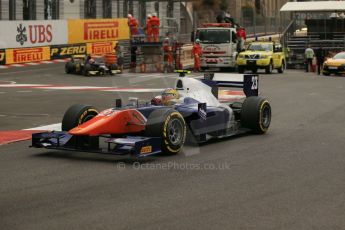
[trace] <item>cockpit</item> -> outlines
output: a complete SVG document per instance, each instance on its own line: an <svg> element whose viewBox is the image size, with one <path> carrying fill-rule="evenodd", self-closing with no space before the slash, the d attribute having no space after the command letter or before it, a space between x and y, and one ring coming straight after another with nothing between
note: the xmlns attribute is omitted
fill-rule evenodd
<svg viewBox="0 0 345 230"><path fill-rule="evenodd" d="M212 93L212 88L199 80L191 78L190 78L185 77L177 79L177 80L175 84L175 89L179 92L180 98L180 100L184 101L186 103L187 101L183 100L189 98L193 99L198 102L195 103L207 103L208 106L219 106L220 104L218 100ZM189 102L190 102L194 100L189 100Z"/></svg>

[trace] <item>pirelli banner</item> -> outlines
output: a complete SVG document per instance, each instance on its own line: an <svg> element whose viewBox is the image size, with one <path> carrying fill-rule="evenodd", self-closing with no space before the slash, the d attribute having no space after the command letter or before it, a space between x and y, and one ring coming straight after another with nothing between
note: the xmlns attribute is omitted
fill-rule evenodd
<svg viewBox="0 0 345 230"><path fill-rule="evenodd" d="M108 41L110 42L105 42L91 43L87 43L87 53L89 54L98 55L102 55L108 53L112 53L114 52L114 48L116 43L115 41Z"/></svg>
<svg viewBox="0 0 345 230"><path fill-rule="evenodd" d="M25 48L13 49L6 49L6 64L13 64L29 62L36 62L41 61L50 60L50 47L44 47Z"/></svg>
<svg viewBox="0 0 345 230"><path fill-rule="evenodd" d="M0 65L5 65L6 63L6 54L5 49L0 49Z"/></svg>
<svg viewBox="0 0 345 230"><path fill-rule="evenodd" d="M126 18L122 18L118 19L101 19L79 20L80 19L72 20L68 20L68 44L83 43L101 42L108 41L121 40L125 40L129 39L130 35L129 29Z"/></svg>

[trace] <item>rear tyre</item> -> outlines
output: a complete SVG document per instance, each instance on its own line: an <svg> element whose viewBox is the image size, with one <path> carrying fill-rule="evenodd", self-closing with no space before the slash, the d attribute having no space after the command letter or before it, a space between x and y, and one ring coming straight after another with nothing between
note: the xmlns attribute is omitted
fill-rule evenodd
<svg viewBox="0 0 345 230"><path fill-rule="evenodd" d="M324 72L323 71L323 75L328 76L330 76L330 73Z"/></svg>
<svg viewBox="0 0 345 230"><path fill-rule="evenodd" d="M246 98L242 105L241 114L241 123L243 127L251 129L254 133L259 134L261 134L266 133L270 125L271 119L271 107L268 101L262 97L258 97L254 96L255 97L250 97Z"/></svg>
<svg viewBox="0 0 345 230"><path fill-rule="evenodd" d="M68 131L77 126L82 124L96 116L97 116L98 112L98 111L95 107L88 105L79 104L75 104L70 107L69 108L65 113L63 117L62 124L62 131Z"/></svg>
<svg viewBox="0 0 345 230"><path fill-rule="evenodd" d="M280 68L278 68L278 73L283 73L285 69L285 62L283 61L282 60L282 64Z"/></svg>
<svg viewBox="0 0 345 230"><path fill-rule="evenodd" d="M169 108L163 108L154 111L148 116L146 129L145 130L145 136L156 137L161 137L162 139L161 145L162 149L162 152L170 155L178 153L182 148L185 141L186 135L186 125L183 117L180 113L173 109Z"/></svg>
<svg viewBox="0 0 345 230"><path fill-rule="evenodd" d="M253 68L252 71L253 74L256 74L258 70L257 68Z"/></svg>
<svg viewBox="0 0 345 230"><path fill-rule="evenodd" d="M266 74L271 74L273 70L273 66L272 59L269 64L266 68L265 70Z"/></svg>
<svg viewBox="0 0 345 230"><path fill-rule="evenodd" d="M70 62L67 62L65 65L65 72L68 74L72 73L73 71L74 64Z"/></svg>
<svg viewBox="0 0 345 230"><path fill-rule="evenodd" d="M83 67L82 74L85 76L89 76L90 75L89 71L91 70L91 65L89 64L85 64L84 69Z"/></svg>

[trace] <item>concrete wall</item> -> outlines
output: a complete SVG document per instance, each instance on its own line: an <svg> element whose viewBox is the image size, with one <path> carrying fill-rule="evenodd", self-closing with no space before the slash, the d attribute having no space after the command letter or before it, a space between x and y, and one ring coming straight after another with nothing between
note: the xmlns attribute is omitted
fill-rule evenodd
<svg viewBox="0 0 345 230"><path fill-rule="evenodd" d="M1 17L0 19L3 20L9 20L9 0L1 0Z"/></svg>
<svg viewBox="0 0 345 230"><path fill-rule="evenodd" d="M23 20L23 1L21 0L16 0L16 20Z"/></svg>
<svg viewBox="0 0 345 230"><path fill-rule="evenodd" d="M69 0L65 0L60 2L60 8L64 9L62 11L60 10L60 19L77 19L81 17L81 9L85 9L80 6L84 7L83 1L79 0L74 0L74 2L72 4ZM83 16L84 16L83 12L82 15Z"/></svg>

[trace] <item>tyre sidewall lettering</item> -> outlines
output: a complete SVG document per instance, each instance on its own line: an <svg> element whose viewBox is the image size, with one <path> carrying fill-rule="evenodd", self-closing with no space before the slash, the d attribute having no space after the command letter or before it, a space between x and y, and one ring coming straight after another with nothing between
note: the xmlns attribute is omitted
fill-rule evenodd
<svg viewBox="0 0 345 230"><path fill-rule="evenodd" d="M176 112L173 112L166 118L164 123L163 130L164 142L165 146L169 151L174 153L179 152L185 141L186 133L186 129L185 122L183 118L180 113ZM183 136L184 134L183 139L181 142L181 146L176 148L176 149L169 145L169 143L167 139L168 135L167 133L168 125L170 121L173 117L177 117L179 118L183 121L184 131Z"/></svg>
<svg viewBox="0 0 345 230"><path fill-rule="evenodd" d="M269 106L269 104L267 100L265 100L261 103L259 111L259 124L261 131L266 132L268 128L269 127L264 127L263 124L262 119L263 113L263 109L267 106Z"/></svg>
<svg viewBox="0 0 345 230"><path fill-rule="evenodd" d="M84 111L80 116L78 120L78 124L76 125L80 125L82 124L85 117L88 113L93 112L96 114L98 114L98 111L94 109L88 109Z"/></svg>

